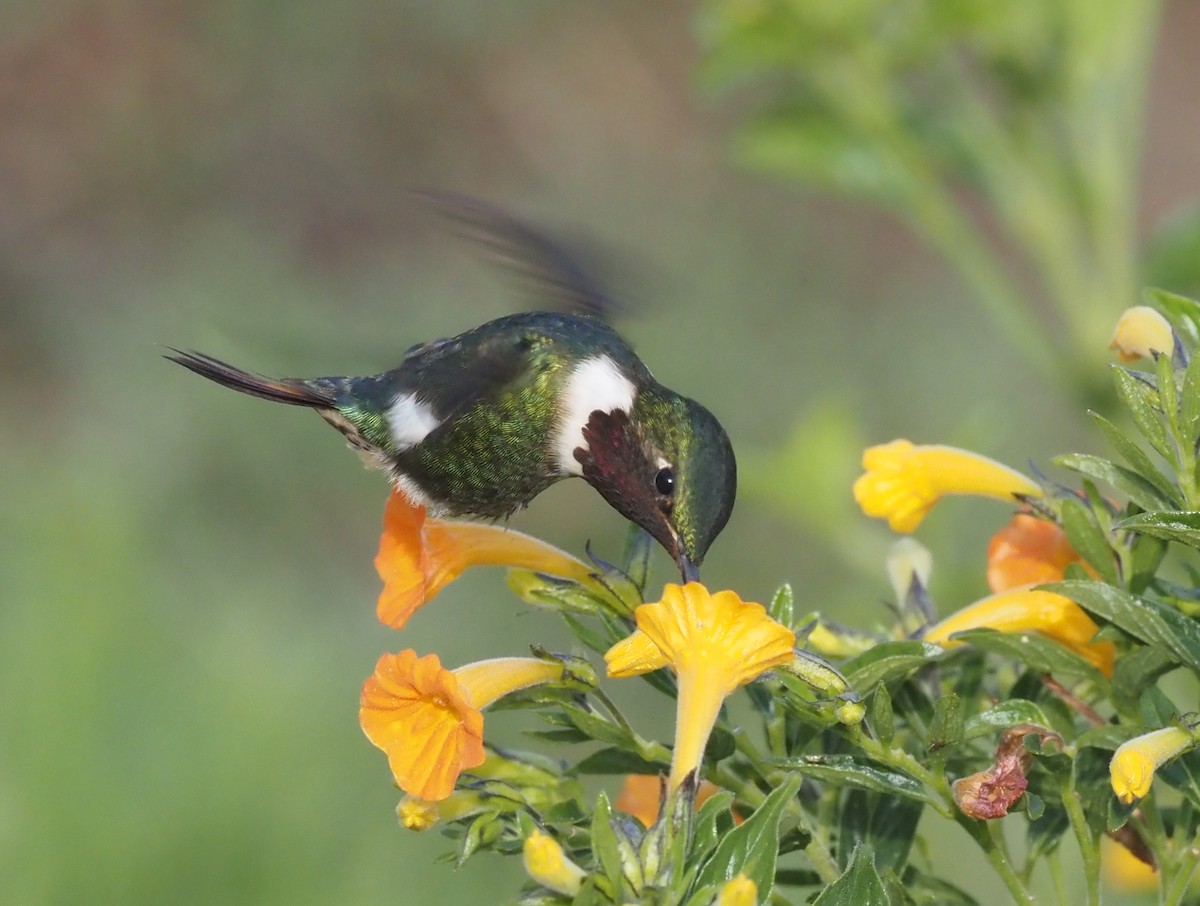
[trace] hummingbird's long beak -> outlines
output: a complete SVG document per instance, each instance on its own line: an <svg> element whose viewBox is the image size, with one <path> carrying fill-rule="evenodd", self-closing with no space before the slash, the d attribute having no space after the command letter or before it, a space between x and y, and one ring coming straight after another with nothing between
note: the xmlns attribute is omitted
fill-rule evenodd
<svg viewBox="0 0 1200 906"><path fill-rule="evenodd" d="M677 563L681 571L683 583L698 582L700 578L699 569L699 565L692 562L686 555L681 552L677 558Z"/></svg>

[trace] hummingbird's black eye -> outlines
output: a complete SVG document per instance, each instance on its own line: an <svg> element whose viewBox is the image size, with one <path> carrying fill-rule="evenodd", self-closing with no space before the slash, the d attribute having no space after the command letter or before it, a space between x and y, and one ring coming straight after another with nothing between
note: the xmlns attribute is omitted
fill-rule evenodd
<svg viewBox="0 0 1200 906"><path fill-rule="evenodd" d="M666 467L659 470L655 477L655 487L658 493L663 496L668 496L672 495L675 487L675 478L673 469Z"/></svg>

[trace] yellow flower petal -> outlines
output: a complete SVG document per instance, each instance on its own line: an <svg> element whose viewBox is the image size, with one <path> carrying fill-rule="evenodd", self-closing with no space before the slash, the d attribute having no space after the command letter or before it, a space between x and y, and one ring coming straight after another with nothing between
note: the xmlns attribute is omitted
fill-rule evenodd
<svg viewBox="0 0 1200 906"><path fill-rule="evenodd" d="M756 906L758 892L755 882L743 874L738 874L723 885L718 895L717 906Z"/></svg>
<svg viewBox="0 0 1200 906"><path fill-rule="evenodd" d="M1196 745L1196 738L1187 730L1178 726L1170 726L1130 739L1117 749L1110 764L1110 778L1112 787L1119 800L1127 805L1143 797L1149 792L1156 770L1164 764Z"/></svg>
<svg viewBox="0 0 1200 906"><path fill-rule="evenodd" d="M408 795L433 802L449 796L461 772L484 762L482 709L503 695L534 684L556 679L561 675L561 665L531 658L504 658L470 664L455 671L444 669L435 653L419 659L413 650L381 656L373 676L363 685L360 707L360 724L370 741L385 752L397 783Z"/></svg>
<svg viewBox="0 0 1200 906"><path fill-rule="evenodd" d="M526 871L534 881L559 894L572 897L577 894L587 873L567 857L558 843L548 835L536 829L523 843L523 860Z"/></svg>
<svg viewBox="0 0 1200 906"><path fill-rule="evenodd" d="M735 593L728 591L712 594L700 583L688 583L685 587L668 583L659 602L641 605L635 612L639 631L616 645L605 656L611 676L626 676L646 671L661 662L671 666L679 680L675 745L669 785L672 790L697 767L724 698L737 688L772 668L790 662L794 656L795 633L771 619L761 605L742 601ZM647 648L647 640L659 650L660 658L654 658Z"/></svg>
<svg viewBox="0 0 1200 906"><path fill-rule="evenodd" d="M414 506L403 494L393 491L385 509L384 529L375 563L384 584L377 606L378 619L394 628L402 628L410 616L471 565L497 565L528 569L582 582L591 581L594 569L564 552L533 537L492 524L427 519L424 507Z"/></svg>
<svg viewBox="0 0 1200 906"><path fill-rule="evenodd" d="M1101 841L1101 865L1102 875L1106 883L1116 890L1128 892L1157 890L1159 882L1157 870L1132 852L1124 845L1106 836Z"/></svg>
<svg viewBox="0 0 1200 906"><path fill-rule="evenodd" d="M1034 631L1047 636L1076 652L1107 676L1111 676L1115 653L1114 643L1106 641L1092 641L1099 627L1074 601L1052 592L1023 587L1006 591L983 599L957 612L929 629L925 634L924 639L949 648L959 643L950 638L953 634L976 628L989 628L1012 633Z"/></svg>
<svg viewBox="0 0 1200 906"><path fill-rule="evenodd" d="M1130 362L1142 358L1153 358L1155 353L1172 354L1174 347L1174 339L1171 325L1158 311L1148 306L1136 306L1128 309L1120 316L1108 348L1115 350L1121 361Z"/></svg>
<svg viewBox="0 0 1200 906"><path fill-rule="evenodd" d="M887 519L893 532L912 533L936 502L945 494L972 494L1010 500L1042 496L1041 487L1022 474L986 457L953 447L936 445L917 446L906 440L899 439L889 443L871 447L864 451L862 462L865 473L856 480L852 490L856 500L867 516Z"/></svg>

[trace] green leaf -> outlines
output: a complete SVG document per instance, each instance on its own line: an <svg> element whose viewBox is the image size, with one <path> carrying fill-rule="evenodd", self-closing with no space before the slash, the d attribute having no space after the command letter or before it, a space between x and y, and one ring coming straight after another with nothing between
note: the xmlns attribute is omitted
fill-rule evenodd
<svg viewBox="0 0 1200 906"><path fill-rule="evenodd" d="M1146 301L1154 307L1160 308L1191 341L1193 345L1200 343L1200 303L1187 297L1158 288L1150 288L1144 294ZM1194 268L1195 262L1194 257L1190 263Z"/></svg>
<svg viewBox="0 0 1200 906"><path fill-rule="evenodd" d="M1152 600L1137 597L1105 583L1081 581L1068 581L1050 585L1046 587L1074 600L1091 613L1110 622L1134 637L1148 644L1156 645L1171 653L1177 661L1200 674L1200 624Z"/></svg>
<svg viewBox="0 0 1200 906"><path fill-rule="evenodd" d="M881 878L874 864L874 856L869 846L860 845L855 848L848 867L845 872L813 901L813 906L890 906L890 901L887 895Z"/></svg>
<svg viewBox="0 0 1200 906"><path fill-rule="evenodd" d="M1107 687L1107 680L1092 664L1082 657L1054 640L1035 632L1003 632L988 628L979 628L956 633L953 638L1015 660L1027 667L1038 671L1088 677L1103 688Z"/></svg>
<svg viewBox="0 0 1200 906"><path fill-rule="evenodd" d="M995 731L1021 725L1032 725L1045 728L1051 728L1052 724L1038 704L1025 699L1011 699L1000 703L987 710L972 716L964 725L964 738L968 740L980 737L993 735Z"/></svg>
<svg viewBox="0 0 1200 906"><path fill-rule="evenodd" d="M1120 429L1105 417L1093 411L1088 413L1105 434L1108 440L1134 471L1150 482L1166 498L1176 501L1179 493L1173 482L1154 463L1141 447L1128 438Z"/></svg>
<svg viewBox="0 0 1200 906"><path fill-rule="evenodd" d="M1158 646L1145 645L1116 659L1112 681L1112 687L1117 704L1127 707L1134 707L1142 690L1155 682L1159 677L1177 667L1177 660L1172 654Z"/></svg>
<svg viewBox="0 0 1200 906"><path fill-rule="evenodd" d="M1071 545L1100 575L1107 582L1117 584L1118 576L1113 551L1106 536L1093 517L1092 511L1076 498L1068 497L1061 500L1063 525L1063 529Z"/></svg>
<svg viewBox="0 0 1200 906"><path fill-rule="evenodd" d="M1178 437L1179 413L1179 405L1172 354L1161 354L1155 359L1156 379L1160 401L1160 407L1165 417L1168 430Z"/></svg>
<svg viewBox="0 0 1200 906"><path fill-rule="evenodd" d="M591 842L593 854L617 901L628 887L623 883L626 860L634 860L634 851L631 843L618 828L610 803L606 794L602 791L598 796L591 826Z"/></svg>
<svg viewBox="0 0 1200 906"><path fill-rule="evenodd" d="M1181 396L1180 431L1182 441L1186 448L1195 450L1200 434L1200 357L1194 354L1184 374Z"/></svg>
<svg viewBox="0 0 1200 906"><path fill-rule="evenodd" d="M1177 504L1173 499L1164 495L1147 479L1137 473L1101 457L1083 454L1063 454L1052 459L1055 464L1106 483L1125 496L1142 509L1150 511L1174 509Z"/></svg>
<svg viewBox="0 0 1200 906"><path fill-rule="evenodd" d="M575 765L574 771L580 774L593 775L658 774L668 763L647 760L635 753L623 748L609 747L595 752L584 758Z"/></svg>
<svg viewBox="0 0 1200 906"><path fill-rule="evenodd" d="M928 804L941 806L939 800L921 783L905 774L879 767L850 755L804 755L772 760L772 763L809 778L826 781L836 785L879 793L904 796Z"/></svg>
<svg viewBox="0 0 1200 906"><path fill-rule="evenodd" d="M961 699L956 694L945 694L938 699L935 705L934 714L930 726L928 744L932 751L956 746L960 744L963 738L964 722Z"/></svg>
<svg viewBox="0 0 1200 906"><path fill-rule="evenodd" d="M925 807L920 802L902 797L875 794L856 789L847 791L840 804L840 830L837 837L839 855L844 859L853 845L866 844L875 852L878 867L883 870L903 871L913 844L918 823Z"/></svg>
<svg viewBox="0 0 1200 906"><path fill-rule="evenodd" d="M703 858L716 847L723 834L727 833L734 825L731 807L734 800L734 794L726 790L721 790L709 797L697 811L693 824L693 839L691 857L698 860Z"/></svg>
<svg viewBox="0 0 1200 906"><path fill-rule="evenodd" d="M790 583L784 583L776 591L767 609L772 619L786 627L792 627L794 623L794 602L795 598L793 589Z"/></svg>
<svg viewBox="0 0 1200 906"><path fill-rule="evenodd" d="M881 682L889 682L906 678L934 661L944 653L940 646L916 640L903 640L884 642L853 658L844 665L843 672L851 687L864 693L868 692Z"/></svg>
<svg viewBox="0 0 1200 906"><path fill-rule="evenodd" d="M1200 548L1200 511L1170 511L1166 512L1145 512L1115 522L1113 527L1183 544L1195 548Z"/></svg>
<svg viewBox="0 0 1200 906"><path fill-rule="evenodd" d="M1141 433L1154 449L1169 463L1178 468L1177 452L1172 444L1157 407L1161 405L1157 392L1135 377L1124 367L1114 367L1113 372L1117 392Z"/></svg>
<svg viewBox="0 0 1200 906"><path fill-rule="evenodd" d="M1136 594L1146 589L1154 579L1167 551L1168 544L1166 540L1143 533L1137 533L1133 539L1129 561L1129 590Z"/></svg>
<svg viewBox="0 0 1200 906"><path fill-rule="evenodd" d="M881 744L886 748L890 748L894 737L894 711L891 696L886 685L881 683L876 688L871 700L869 715L869 726Z"/></svg>
<svg viewBox="0 0 1200 906"><path fill-rule="evenodd" d="M754 881L758 888L760 900L766 901L773 884L779 837L779 823L784 811L800 787L801 778L793 775L784 778L750 817L723 837L713 854L703 865L694 883L697 887L724 883L741 872Z"/></svg>

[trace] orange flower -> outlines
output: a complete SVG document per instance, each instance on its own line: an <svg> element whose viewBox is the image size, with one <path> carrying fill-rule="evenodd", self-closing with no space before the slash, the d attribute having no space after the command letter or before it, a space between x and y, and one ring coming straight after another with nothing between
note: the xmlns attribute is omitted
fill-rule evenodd
<svg viewBox="0 0 1200 906"><path fill-rule="evenodd" d="M419 658L411 649L381 656L374 673L363 686L360 707L360 724L371 742L386 753L397 785L411 796L428 801L442 800L451 793L460 773L484 762L482 709L504 695L529 686L558 679L563 671L559 663L530 658L504 658L472 663L451 672L443 668L436 653Z"/></svg>
<svg viewBox="0 0 1200 906"><path fill-rule="evenodd" d="M378 600L377 613L381 622L398 629L403 627L410 616L471 565L498 565L528 569L582 582L589 582L595 570L564 552L533 537L492 524L427 519L424 507L414 506L402 493L393 491L386 505L383 534L374 564L385 585Z"/></svg>
<svg viewBox="0 0 1200 906"><path fill-rule="evenodd" d="M988 547L987 566L987 580L992 591L996 593L1019 587L1063 580L1067 565L1084 562L1068 541L1062 528L1055 523L1026 513L1018 513L992 537Z"/></svg>
<svg viewBox="0 0 1200 906"><path fill-rule="evenodd" d="M615 809L634 817L647 828L652 827L658 820L663 790L662 778L657 775L628 775L613 805ZM694 805L697 809L721 788L709 781L703 780L699 785ZM735 824L741 824L744 819L735 812L734 817Z"/></svg>

